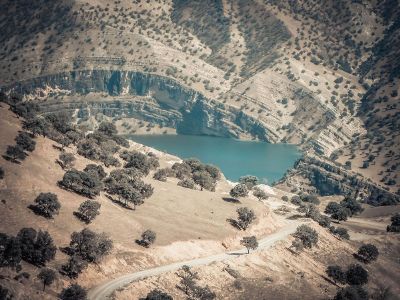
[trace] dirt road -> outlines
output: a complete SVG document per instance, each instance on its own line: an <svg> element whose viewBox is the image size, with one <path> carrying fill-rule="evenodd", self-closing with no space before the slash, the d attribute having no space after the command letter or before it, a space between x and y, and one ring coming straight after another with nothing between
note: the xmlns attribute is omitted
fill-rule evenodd
<svg viewBox="0 0 400 300"><path fill-rule="evenodd" d="M238 256L247 254L247 250L243 248L238 250L228 252L191 260L187 261L178 262L171 264L152 268L128 274L109 281L88 291L88 300L101 300L106 299L115 290L135 281L160 274L177 270L184 265L187 265L192 267L197 266L210 264L210 263L223 261L233 259ZM301 223L293 221L287 225L278 230L278 231L259 240L259 246L256 251L268 248L278 241L283 240L289 235L295 232L296 228Z"/></svg>

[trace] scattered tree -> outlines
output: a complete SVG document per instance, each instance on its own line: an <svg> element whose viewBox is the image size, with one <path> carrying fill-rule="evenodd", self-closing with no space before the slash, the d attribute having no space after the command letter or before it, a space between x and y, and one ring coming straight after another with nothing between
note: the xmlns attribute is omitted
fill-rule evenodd
<svg viewBox="0 0 400 300"><path fill-rule="evenodd" d="M4 179L4 174L5 174L4 170L0 165L0 180Z"/></svg>
<svg viewBox="0 0 400 300"><path fill-rule="evenodd" d="M325 213L330 215L336 213L341 207L339 203L335 202L329 202L325 209Z"/></svg>
<svg viewBox="0 0 400 300"><path fill-rule="evenodd" d="M363 287L359 286L348 286L338 290L337 294L335 295L334 300L364 300L369 298L368 293Z"/></svg>
<svg viewBox="0 0 400 300"><path fill-rule="evenodd" d="M387 227L387 231L390 232L400 232L400 213L397 213L391 217L391 225L388 225Z"/></svg>
<svg viewBox="0 0 400 300"><path fill-rule="evenodd" d="M246 230L249 226L256 218L255 214L253 210L248 208L249 207L241 207L236 210L238 215L238 219L235 224L239 229Z"/></svg>
<svg viewBox="0 0 400 300"><path fill-rule="evenodd" d="M340 266L334 265L330 266L327 267L326 272L327 276L333 279L335 283L337 282L342 284L346 283L346 275L345 273Z"/></svg>
<svg viewBox="0 0 400 300"><path fill-rule="evenodd" d="M112 136L117 134L118 132L115 125L113 123L109 122L102 122L97 130L99 132L108 136Z"/></svg>
<svg viewBox="0 0 400 300"><path fill-rule="evenodd" d="M340 208L332 214L331 213L331 218L336 220L339 221L346 221L348 217L351 213L350 213L349 209L345 208L341 206L340 207Z"/></svg>
<svg viewBox="0 0 400 300"><path fill-rule="evenodd" d="M87 200L80 204L80 205L77 212L75 212L75 215L83 221L87 223L88 224L93 221L96 217L96 216L100 214L99 210L100 210L101 205L99 202L91 200Z"/></svg>
<svg viewBox="0 0 400 300"><path fill-rule="evenodd" d="M13 161L16 162L19 160L24 160L27 156L22 147L18 145L14 146L8 146L6 151L6 155Z"/></svg>
<svg viewBox="0 0 400 300"><path fill-rule="evenodd" d="M158 289L155 289L150 292L149 292L145 298L140 298L140 300L173 300L172 296Z"/></svg>
<svg viewBox="0 0 400 300"><path fill-rule="evenodd" d="M67 276L72 279L74 279L78 278L79 274L87 267L88 263L76 255L72 255L66 264L62 265L60 273Z"/></svg>
<svg viewBox="0 0 400 300"><path fill-rule="evenodd" d="M239 178L239 183L246 185L247 189L250 190L259 183L259 181L257 177L252 175L247 175Z"/></svg>
<svg viewBox="0 0 400 300"><path fill-rule="evenodd" d="M357 264L351 264L346 272L346 279L348 284L353 285L362 285L367 283L368 281L368 273L361 265Z"/></svg>
<svg viewBox="0 0 400 300"><path fill-rule="evenodd" d="M343 239L349 240L350 238L350 236L347 229L345 228L337 227L331 226L330 229L331 233L338 236Z"/></svg>
<svg viewBox="0 0 400 300"><path fill-rule="evenodd" d="M19 265L21 261L22 257L21 243L19 239L15 237L9 236L3 233L0 233L0 267L11 267L13 268Z"/></svg>
<svg viewBox="0 0 400 300"><path fill-rule="evenodd" d="M253 190L253 194L257 199L261 201L261 200L265 200L269 198L268 197L267 195L262 189L255 187Z"/></svg>
<svg viewBox="0 0 400 300"><path fill-rule="evenodd" d="M358 214L362 212L363 210L361 204L354 199L349 197L346 197L345 199L340 202L340 206L347 208L350 213L350 216Z"/></svg>
<svg viewBox="0 0 400 300"><path fill-rule="evenodd" d="M87 294L86 290L81 287L81 286L77 284L73 284L68 287L69 288L64 288L60 294L59 297L61 300L86 300L87 298Z"/></svg>
<svg viewBox="0 0 400 300"><path fill-rule="evenodd" d="M88 173L73 169L67 171L64 175L62 180L59 181L59 185L69 190L71 190L81 195L86 196L91 198L99 194L103 187L102 182L96 177Z"/></svg>
<svg viewBox="0 0 400 300"><path fill-rule="evenodd" d="M34 151L36 144L36 143L32 138L30 134L26 132L20 132L16 138L15 139L16 142L23 150L31 152Z"/></svg>
<svg viewBox="0 0 400 300"><path fill-rule="evenodd" d="M312 246L316 245L318 241L318 234L314 229L307 225L303 224L303 225L298 226L295 233L294 232L294 237L298 239L302 242L303 246L307 248L312 248Z"/></svg>
<svg viewBox="0 0 400 300"><path fill-rule="evenodd" d="M372 244L364 244L366 245L362 245L358 250L358 257L360 257L364 262L369 263L369 262L377 260L378 256L379 256L379 252L376 246Z"/></svg>
<svg viewBox="0 0 400 300"><path fill-rule="evenodd" d="M230 190L230 196L234 198L245 197L248 195L248 190L246 185L241 183L239 183Z"/></svg>
<svg viewBox="0 0 400 300"><path fill-rule="evenodd" d="M258 242L256 237L254 236L251 236L247 237L243 237L241 241L240 240L241 245L243 245L247 250L248 255L251 248L253 250L257 249L258 245Z"/></svg>
<svg viewBox="0 0 400 300"><path fill-rule="evenodd" d="M43 285L43 291L45 291L46 286L51 285L54 281L56 278L56 273L54 270L47 268L42 268L40 271L39 275L38 273L38 278L42 281Z"/></svg>
<svg viewBox="0 0 400 300"><path fill-rule="evenodd" d="M52 218L59 213L59 209L61 208L61 205L56 194L52 193L40 193L35 200L35 205L31 206L32 210L37 214L41 215L47 218Z"/></svg>
<svg viewBox="0 0 400 300"><path fill-rule="evenodd" d="M176 184L179 186L180 186L191 189L195 189L195 183L192 179L188 178L181 180Z"/></svg>

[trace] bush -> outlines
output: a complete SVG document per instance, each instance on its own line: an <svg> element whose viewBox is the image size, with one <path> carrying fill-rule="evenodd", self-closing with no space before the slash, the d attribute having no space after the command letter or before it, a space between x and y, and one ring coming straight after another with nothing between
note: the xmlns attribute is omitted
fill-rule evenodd
<svg viewBox="0 0 400 300"><path fill-rule="evenodd" d="M331 233L338 236L343 239L349 240L350 238L350 236L347 229L345 228L337 227L336 229L333 225L330 229Z"/></svg>
<svg viewBox="0 0 400 300"><path fill-rule="evenodd" d="M172 296L168 295L168 294L161 291L162 290L155 289L150 292L149 292L145 298L140 298L140 300L173 300Z"/></svg>
<svg viewBox="0 0 400 300"><path fill-rule="evenodd" d="M353 285L362 285L367 283L368 281L368 273L361 265L357 264L352 264L354 265L350 265L346 273L346 279L348 284Z"/></svg>
<svg viewBox="0 0 400 300"><path fill-rule="evenodd" d="M268 199L268 197L266 193L262 190L259 188L255 187L253 190L253 196L254 196L259 200L264 200Z"/></svg>
<svg viewBox="0 0 400 300"><path fill-rule="evenodd" d="M200 185L201 189L202 191L203 189L203 188L210 191L215 191L215 187L216 183L212 176L206 171L197 171L193 173L193 179L196 184Z"/></svg>
<svg viewBox="0 0 400 300"><path fill-rule="evenodd" d="M291 203L295 205L300 206L302 204L301 200L299 196L296 195L291 198Z"/></svg>
<svg viewBox="0 0 400 300"><path fill-rule="evenodd" d="M64 152L59 155L59 162L61 162L61 165L63 169L70 168L72 167L75 160L76 160L73 154L71 153L64 153Z"/></svg>
<svg viewBox="0 0 400 300"><path fill-rule="evenodd" d="M239 178L239 183L246 185L247 189L251 190L254 186L256 186L259 182L258 178L255 176L250 175L246 175Z"/></svg>
<svg viewBox="0 0 400 300"><path fill-rule="evenodd" d="M175 173L172 169L168 168L163 168L165 169L161 169L154 173L153 178L160 181L165 182L166 182L167 178L167 177L171 176L175 176Z"/></svg>
<svg viewBox="0 0 400 300"><path fill-rule="evenodd" d="M330 222L331 222L329 217L322 215L320 215L318 219L318 222L320 226L327 228L330 226Z"/></svg>
<svg viewBox="0 0 400 300"><path fill-rule="evenodd" d="M105 135L110 136L116 135L118 132L115 125L113 123L109 122L102 122L97 130L99 132Z"/></svg>
<svg viewBox="0 0 400 300"><path fill-rule="evenodd" d="M289 200L288 196L286 195L285 195L281 197L281 200L285 202L288 202Z"/></svg>
<svg viewBox="0 0 400 300"><path fill-rule="evenodd" d="M26 132L20 132L16 138L15 140L16 142L23 150L31 152L34 151L36 144L36 143L32 138L30 134Z"/></svg>
<svg viewBox="0 0 400 300"><path fill-rule="evenodd" d="M174 163L173 167L172 165L172 170L175 172L175 176L180 179L182 180L188 177L191 177L191 168L188 164L184 163Z"/></svg>
<svg viewBox="0 0 400 300"><path fill-rule="evenodd" d="M342 284L346 283L346 275L345 273L340 266L334 265L330 266L327 267L326 272L327 276L333 279L336 284L337 282Z"/></svg>
<svg viewBox="0 0 400 300"><path fill-rule="evenodd" d="M358 250L358 255L364 262L369 263L369 262L377 260L378 256L379 256L379 252L376 246L372 244L364 244L366 245L362 245Z"/></svg>
<svg viewBox="0 0 400 300"><path fill-rule="evenodd" d="M176 184L179 186L186 187L184 188L194 189L195 187L195 183L192 179L188 178L186 179L181 180Z"/></svg>
<svg viewBox="0 0 400 300"><path fill-rule="evenodd" d="M307 225L303 224L303 225L298 226L295 233L294 232L294 237L298 239L302 242L303 246L307 248L312 248L312 246L316 245L318 241L318 234L314 229Z"/></svg>
<svg viewBox="0 0 400 300"><path fill-rule="evenodd" d="M81 286L77 284L73 284L68 287L69 288L64 288L60 294L59 297L61 300L86 300L87 298L87 294L86 290L81 287Z"/></svg>
<svg viewBox="0 0 400 300"><path fill-rule="evenodd" d="M93 221L96 217L96 216L100 214L99 211L101 205L99 202L91 200L87 200L80 204L80 205L77 212L74 212L76 216L83 221L88 224Z"/></svg>
<svg viewBox="0 0 400 300"><path fill-rule="evenodd" d="M103 187L101 181L96 177L91 176L91 174L73 169L68 171L64 174L63 179L59 182L60 186L84 196L90 197L91 198L99 194Z"/></svg>
<svg viewBox="0 0 400 300"><path fill-rule="evenodd" d="M56 247L53 242L53 240L50 235L47 231L41 231L37 232L32 228L24 228L19 231L17 237L21 244L22 259L28 262L37 266L42 266L46 264L50 260L54 259L56 251Z"/></svg>
<svg viewBox="0 0 400 300"><path fill-rule="evenodd" d="M391 217L391 225L388 225L387 227L387 231L390 232L400 232L400 213L397 213Z"/></svg>
<svg viewBox="0 0 400 300"><path fill-rule="evenodd" d="M148 175L151 169L156 167L155 166L154 158L151 159L146 155L136 151L125 151L119 156L126 161L125 168L134 168L140 171L143 175Z"/></svg>
<svg viewBox="0 0 400 300"><path fill-rule="evenodd" d="M4 179L4 174L5 174L4 170L0 165L0 180Z"/></svg>
<svg viewBox="0 0 400 300"><path fill-rule="evenodd" d="M234 198L245 197L248 195L248 190L246 185L241 183L240 183L236 185L230 190L230 196Z"/></svg>
<svg viewBox="0 0 400 300"><path fill-rule="evenodd" d="M141 240L136 241L139 242L137 243L147 248L152 244L155 242L156 238L156 234L154 231L150 230L147 230L143 232L141 236Z"/></svg>
<svg viewBox="0 0 400 300"><path fill-rule="evenodd" d="M335 212L331 215L331 218L336 220L339 221L346 221L349 215L351 215L351 211L347 208L340 206L340 208Z"/></svg>
<svg viewBox="0 0 400 300"><path fill-rule="evenodd" d="M3 300L11 300L15 297L14 296L7 288L0 285L0 299Z"/></svg>
<svg viewBox="0 0 400 300"><path fill-rule="evenodd" d="M35 200L35 205L32 206L33 211L37 214L41 215L47 218L53 218L53 216L58 214L61 207L61 205L56 194L52 193L40 193L38 197Z"/></svg>
<svg viewBox="0 0 400 300"><path fill-rule="evenodd" d="M45 287L52 284L56 278L56 274L54 270L46 268L42 268L44 269L41 269L39 274L38 275L38 279L40 279L42 281L43 285L43 291L45 291Z"/></svg>
<svg viewBox="0 0 400 300"><path fill-rule="evenodd" d="M365 289L360 286L348 286L338 290L337 294L335 295L334 300L364 300L369 299L368 293Z"/></svg>
<svg viewBox="0 0 400 300"><path fill-rule="evenodd" d="M80 256L84 260L91 262L96 262L100 260L104 256L110 253L113 247L113 242L104 233L98 234L94 232L87 228L86 228L79 232L73 232L71 235L70 250L76 255Z"/></svg>

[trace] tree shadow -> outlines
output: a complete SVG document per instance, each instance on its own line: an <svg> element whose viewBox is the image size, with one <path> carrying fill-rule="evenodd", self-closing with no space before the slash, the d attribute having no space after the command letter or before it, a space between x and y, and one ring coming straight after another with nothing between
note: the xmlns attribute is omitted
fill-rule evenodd
<svg viewBox="0 0 400 300"><path fill-rule="evenodd" d="M223 200L230 203L241 203L240 200L234 198L228 197L222 197Z"/></svg>
<svg viewBox="0 0 400 300"><path fill-rule="evenodd" d="M137 244L143 247L148 248L149 248L149 244L147 243L143 240L136 239L135 242Z"/></svg>
<svg viewBox="0 0 400 300"><path fill-rule="evenodd" d="M21 164L21 162L15 159L13 159L13 158L6 155L2 155L2 157L6 160L16 164Z"/></svg>
<svg viewBox="0 0 400 300"><path fill-rule="evenodd" d="M242 230L241 226L240 226L238 221L234 219L229 218L225 220L227 220L227 222L228 222L234 227L240 230Z"/></svg>
<svg viewBox="0 0 400 300"><path fill-rule="evenodd" d="M363 257L357 253L353 253L353 257L357 260L366 264L370 263Z"/></svg>
<svg viewBox="0 0 400 300"><path fill-rule="evenodd" d="M120 201L115 199L109 195L107 194L104 195L115 204L120 206L126 209L131 210L135 210L135 209L124 203Z"/></svg>

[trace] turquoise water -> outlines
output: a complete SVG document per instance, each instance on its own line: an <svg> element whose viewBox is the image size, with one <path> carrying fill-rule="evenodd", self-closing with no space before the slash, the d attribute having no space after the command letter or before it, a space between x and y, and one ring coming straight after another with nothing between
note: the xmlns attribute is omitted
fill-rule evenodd
<svg viewBox="0 0 400 300"><path fill-rule="evenodd" d="M207 136L177 135L134 135L129 137L134 141L177 156L181 158L187 158L196 157L205 163L209 163L219 167L228 179L236 182L240 176L249 175L255 175L261 180L266 183L271 183L280 179L288 169L292 167L295 161L302 155L295 145L281 144L271 144L263 142L249 141L241 141L233 139Z"/></svg>

